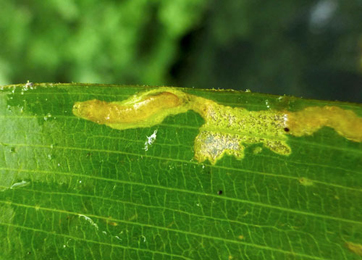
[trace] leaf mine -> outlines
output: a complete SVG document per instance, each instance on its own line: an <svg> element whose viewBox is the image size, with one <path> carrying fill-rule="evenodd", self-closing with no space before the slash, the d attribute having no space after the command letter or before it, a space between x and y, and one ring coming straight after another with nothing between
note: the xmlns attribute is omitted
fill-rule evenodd
<svg viewBox="0 0 362 260"><path fill-rule="evenodd" d="M288 135L299 137L313 134L322 127L331 127L339 134L349 140L356 142L362 142L362 119L352 111L333 106L315 107L308 107L303 110L295 112L270 110L256 111L249 111L243 108L226 106L205 98L185 93L175 88L163 87L139 93L122 102L108 102L96 100L91 100L83 102L76 102L73 107L73 115L100 124L104 124L112 128L121 130L134 128L149 127L160 124L168 116L183 113L192 110L201 115L205 122L200 128L194 142L195 159L200 162L207 160L214 164L226 154L241 160L244 156L244 150L248 145L260 143L266 148L275 153L288 156L292 152L290 147L287 143Z"/></svg>

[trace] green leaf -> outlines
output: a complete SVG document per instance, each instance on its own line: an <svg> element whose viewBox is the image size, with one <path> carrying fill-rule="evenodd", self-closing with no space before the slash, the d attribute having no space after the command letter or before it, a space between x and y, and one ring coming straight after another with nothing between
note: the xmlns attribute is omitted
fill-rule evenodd
<svg viewBox="0 0 362 260"><path fill-rule="evenodd" d="M168 110L155 108L156 113L167 113L162 122L140 127L137 116L135 125L128 129L114 128L75 116L72 111L75 103L96 99L110 102L128 100L132 95L154 89L149 87L72 84L28 84L1 87L0 96L0 259L360 259L362 246L362 145L360 141L353 141L331 127L323 127L309 135L298 136L288 133L282 135L291 152L284 154L267 147L266 135L262 127L267 125L256 123L261 130L250 130L254 142L244 141L243 156L224 155L214 161L195 157L196 147L194 143L200 131L218 131L223 135L228 131L218 125L211 130L205 126L205 118L195 107L169 114ZM290 97L228 91L177 89L184 93L216 102L225 114L233 107L241 107L256 113L272 111L301 111L308 107L340 107L343 111L352 110L358 117L349 127L355 134L361 132L362 105L356 104L306 100ZM262 133L263 141L257 136Z"/></svg>

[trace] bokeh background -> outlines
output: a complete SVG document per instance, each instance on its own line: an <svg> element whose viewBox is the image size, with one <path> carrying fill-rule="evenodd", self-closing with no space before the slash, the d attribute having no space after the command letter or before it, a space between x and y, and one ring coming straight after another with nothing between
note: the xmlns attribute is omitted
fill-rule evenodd
<svg viewBox="0 0 362 260"><path fill-rule="evenodd" d="M284 94L321 99L362 102L362 0L284 0L280 1L250 0L106 0L0 0L0 85L30 81L35 82L72 82L178 86L201 88L229 88L276 94Z"/></svg>

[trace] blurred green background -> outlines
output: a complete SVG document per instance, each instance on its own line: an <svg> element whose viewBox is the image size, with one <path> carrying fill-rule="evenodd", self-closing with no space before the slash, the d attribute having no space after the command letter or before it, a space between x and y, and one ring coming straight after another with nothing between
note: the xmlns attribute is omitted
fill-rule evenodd
<svg viewBox="0 0 362 260"><path fill-rule="evenodd" d="M16 0L12 1L0 0L0 85L30 81L35 82L71 82L158 85L171 85L200 88L229 88L276 94L286 94L321 99L362 102L362 0L322 0L318 1L298 0L279 1L243 0L129 0L125 1L65 0Z"/></svg>

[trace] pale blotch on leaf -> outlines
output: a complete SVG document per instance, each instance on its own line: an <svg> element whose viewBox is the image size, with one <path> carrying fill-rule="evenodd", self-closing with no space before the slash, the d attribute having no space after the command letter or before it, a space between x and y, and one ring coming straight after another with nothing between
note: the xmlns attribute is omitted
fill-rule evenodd
<svg viewBox="0 0 362 260"><path fill-rule="evenodd" d="M346 245L349 250L354 253L357 254L357 255L362 257L362 245L360 244L350 242L346 242Z"/></svg>
<svg viewBox="0 0 362 260"><path fill-rule="evenodd" d="M261 153L262 152L262 148L260 147L255 147L253 150L253 154L256 154L254 155Z"/></svg>
<svg viewBox="0 0 362 260"><path fill-rule="evenodd" d="M310 186L314 185L314 182L311 180L307 178L303 177L299 179L299 183L304 186Z"/></svg>
<svg viewBox="0 0 362 260"><path fill-rule="evenodd" d="M244 158L244 150L250 145L261 143L266 148L275 153L287 156L291 154L291 148L287 143L289 135L297 136L311 135L324 126L331 127L338 133L349 140L357 142L362 142L362 118L358 117L353 111L347 110L332 106L316 107L308 107L303 110L296 112L270 110L254 111L249 111L243 108L237 108L221 105L211 100L183 92L175 88L163 87L139 93L121 102L108 102L96 100L91 100L83 102L76 102L73 107L73 112L75 116L100 124L104 124L110 127L120 130L154 126L160 124L167 116L183 113L192 110L201 115L205 122L200 128L194 142L195 159L200 162L209 161L214 164L225 155L229 155L239 159ZM262 147L254 148L254 154L260 153ZM312 185L304 181L299 181L304 185Z"/></svg>
<svg viewBox="0 0 362 260"><path fill-rule="evenodd" d="M267 148L276 153L284 155L289 155L291 150L287 143L287 137L284 132L284 118L283 113L266 111L251 111L241 108L234 108L227 106L220 105L213 101L198 97L193 97L194 100L192 109L198 113L204 118L205 124L200 127L200 131L195 140L194 148L195 152L195 158L200 162L208 160L213 164L226 154L234 156L238 159L244 158L244 151L247 145L261 143Z"/></svg>

